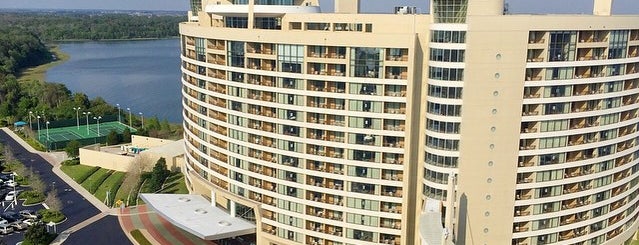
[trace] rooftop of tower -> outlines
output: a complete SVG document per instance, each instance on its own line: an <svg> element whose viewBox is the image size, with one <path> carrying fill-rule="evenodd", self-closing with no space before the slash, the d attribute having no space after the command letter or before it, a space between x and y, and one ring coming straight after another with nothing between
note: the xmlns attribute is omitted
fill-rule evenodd
<svg viewBox="0 0 639 245"><path fill-rule="evenodd" d="M526 0L505 0L510 14L592 14L593 6L593 0L564 0L560 1L552 0L538 0L534 1ZM362 2L360 9L361 13L393 13L395 6L413 6L417 8L417 13L425 14L429 12L430 4L430 0L398 0L390 1L368 0L359 0ZM639 14L639 3L635 0L613 0L612 15L635 14ZM334 4L335 0L320 0L321 11L327 13L334 12Z"/></svg>

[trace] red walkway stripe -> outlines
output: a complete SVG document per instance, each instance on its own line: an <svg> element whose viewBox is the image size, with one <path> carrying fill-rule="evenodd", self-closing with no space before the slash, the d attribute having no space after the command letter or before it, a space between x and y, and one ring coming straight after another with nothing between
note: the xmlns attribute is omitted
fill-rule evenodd
<svg viewBox="0 0 639 245"><path fill-rule="evenodd" d="M166 239L165 239L163 235L157 230L150 220L148 216L148 214L140 214L140 219L149 233L153 236L153 238L162 244L171 245L173 244ZM139 206L138 209L139 209L141 213L146 211L146 207L144 206Z"/></svg>

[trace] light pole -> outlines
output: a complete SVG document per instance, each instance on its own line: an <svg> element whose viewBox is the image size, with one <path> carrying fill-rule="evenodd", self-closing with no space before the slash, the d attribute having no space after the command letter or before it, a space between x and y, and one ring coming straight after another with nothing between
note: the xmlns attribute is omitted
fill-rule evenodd
<svg viewBox="0 0 639 245"><path fill-rule="evenodd" d="M89 115L92 113L90 112L83 112L83 115L87 116L86 117L86 123L87 131L87 135L89 135Z"/></svg>
<svg viewBox="0 0 639 245"><path fill-rule="evenodd" d="M143 129L144 127L144 120L143 113L141 112L139 112L139 114L141 118L141 125Z"/></svg>
<svg viewBox="0 0 639 245"><path fill-rule="evenodd" d="M100 124L99 122L102 117L100 116L96 117L94 117L92 118L96 120L96 121L98 133L97 134L99 138L100 135Z"/></svg>
<svg viewBox="0 0 639 245"><path fill-rule="evenodd" d="M47 142L47 148L49 148L50 137L49 136L49 126L50 122L48 121L46 121L46 126Z"/></svg>
<svg viewBox="0 0 639 245"><path fill-rule="evenodd" d="M38 132L38 142L40 139L40 125L39 121L41 117L38 115L37 118Z"/></svg>
<svg viewBox="0 0 639 245"><path fill-rule="evenodd" d="M77 107L72 108L76 111L76 116L77 128L79 131L79 110L82 108L78 107Z"/></svg>
<svg viewBox="0 0 639 245"><path fill-rule="evenodd" d="M127 108L127 110L129 113L129 125L131 129L132 127L132 118L131 109L129 108Z"/></svg>
<svg viewBox="0 0 639 245"><path fill-rule="evenodd" d="M31 131L32 127L32 122L31 117L33 116L33 112L31 111L29 111L29 127Z"/></svg>
<svg viewBox="0 0 639 245"><path fill-rule="evenodd" d="M121 111L120 104L116 104L118 112L118 122L121 123L121 113L120 113Z"/></svg>

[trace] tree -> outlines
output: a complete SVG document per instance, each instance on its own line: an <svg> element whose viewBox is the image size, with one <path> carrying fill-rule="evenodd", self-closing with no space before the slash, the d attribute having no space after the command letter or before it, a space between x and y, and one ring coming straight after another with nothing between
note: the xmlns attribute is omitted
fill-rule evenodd
<svg viewBox="0 0 639 245"><path fill-rule="evenodd" d="M160 158L156 163L153 168L150 179L149 180L149 189L154 192L160 190L161 186L170 173L170 172L167 168L166 162L165 158Z"/></svg>
<svg viewBox="0 0 639 245"><path fill-rule="evenodd" d="M35 174L33 174L30 179L29 182L29 184L32 189L33 190L42 193L44 193L46 186L44 182L40 177L39 175Z"/></svg>
<svg viewBox="0 0 639 245"><path fill-rule="evenodd" d="M122 138L122 142L126 143L130 143L131 141L131 132L129 128L127 128L123 131Z"/></svg>
<svg viewBox="0 0 639 245"><path fill-rule="evenodd" d="M26 243L36 245L45 245L50 243L55 237L51 234L46 231L45 223L44 225L42 222L31 227L29 227L24 236L24 243Z"/></svg>
<svg viewBox="0 0 639 245"><path fill-rule="evenodd" d="M50 209L50 210L55 211L61 211L61 210L63 207L62 202L57 195L57 190L55 189L53 189L49 191L45 199L45 202Z"/></svg>
<svg viewBox="0 0 639 245"><path fill-rule="evenodd" d="M69 142L68 142L65 148L64 149L68 157L73 158L77 158L79 155L79 149L81 145L77 140L73 140Z"/></svg>
<svg viewBox="0 0 639 245"><path fill-rule="evenodd" d="M119 143L118 136L117 132L113 130L112 129L106 137L107 145L117 145Z"/></svg>

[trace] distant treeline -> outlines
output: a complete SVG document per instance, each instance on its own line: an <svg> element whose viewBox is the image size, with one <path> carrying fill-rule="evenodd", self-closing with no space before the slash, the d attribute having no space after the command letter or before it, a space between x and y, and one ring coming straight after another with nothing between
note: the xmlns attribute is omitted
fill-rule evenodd
<svg viewBox="0 0 639 245"><path fill-rule="evenodd" d="M186 16L148 15L114 14L63 13L0 13L0 26L7 27L16 27L24 29L37 35L42 41L77 40L96 40L119 39L160 38L175 37L179 35L178 23L186 21Z"/></svg>

